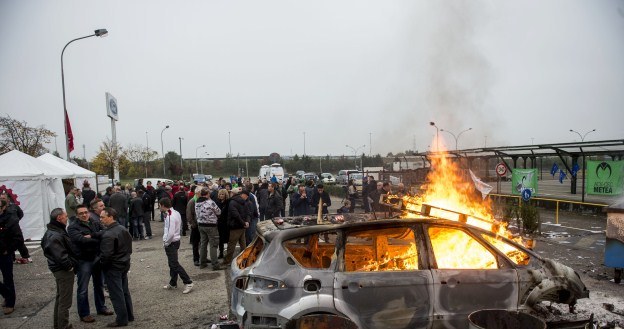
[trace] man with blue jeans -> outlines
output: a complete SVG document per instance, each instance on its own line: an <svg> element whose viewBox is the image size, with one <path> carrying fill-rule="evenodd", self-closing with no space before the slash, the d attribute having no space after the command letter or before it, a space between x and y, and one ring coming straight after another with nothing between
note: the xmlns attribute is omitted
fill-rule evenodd
<svg viewBox="0 0 624 329"><path fill-rule="evenodd" d="M89 212L86 205L80 205L76 208L77 220L70 224L67 229L69 235L72 243L72 247L78 261L76 269L77 283L76 297L78 314L82 322L92 323L96 319L90 314L90 310L88 296L88 289L90 278L93 277L93 293L97 314L104 315L113 315L113 312L108 310L105 303L102 281L102 272L100 264L100 242L95 237L101 229L100 224L92 221L89 216Z"/></svg>

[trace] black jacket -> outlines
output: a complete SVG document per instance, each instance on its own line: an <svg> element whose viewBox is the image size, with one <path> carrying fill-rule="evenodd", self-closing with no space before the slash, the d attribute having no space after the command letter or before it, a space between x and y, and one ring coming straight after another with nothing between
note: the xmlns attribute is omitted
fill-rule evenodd
<svg viewBox="0 0 624 329"><path fill-rule="evenodd" d="M101 236L100 249L100 256L103 270L111 270L124 272L129 270L132 250L132 237L128 231L116 222L114 222L104 230Z"/></svg>
<svg viewBox="0 0 624 329"><path fill-rule="evenodd" d="M232 229L241 229L245 228L245 223L250 222L250 218L246 204L246 201L242 199L241 195L237 195L230 200L228 208L228 226Z"/></svg>
<svg viewBox="0 0 624 329"><path fill-rule="evenodd" d="M0 255L9 254L15 252L18 246L22 244L24 240L21 229L19 225L19 220L16 214L6 211L0 215Z"/></svg>
<svg viewBox="0 0 624 329"><path fill-rule="evenodd" d="M41 244L45 257L47 258L48 266L51 272L56 272L62 270L71 270L77 262L76 258L71 246L71 241L69 236L65 229L65 225L57 221L54 221L47 224L47 230L42 239Z"/></svg>
<svg viewBox="0 0 624 329"><path fill-rule="evenodd" d="M271 219L277 216L279 216L280 212L283 207L283 200L280 194L276 191L272 194L268 195L266 212L265 213L266 215L266 219Z"/></svg>
<svg viewBox="0 0 624 329"><path fill-rule="evenodd" d="M90 203L94 198L95 200L96 195L95 191L89 188L83 188L82 193L83 200L83 204L87 206L88 207L90 207Z"/></svg>
<svg viewBox="0 0 624 329"><path fill-rule="evenodd" d="M87 222L83 222L78 219L72 222L67 228L67 232L70 238L73 251L77 259L92 261L99 255L99 240L95 237L101 229L99 223L95 223L90 218ZM86 235L91 235L91 238L85 238Z"/></svg>
<svg viewBox="0 0 624 329"><path fill-rule="evenodd" d="M186 220L185 216L186 212L186 208L188 201L188 199L185 191L184 190L180 190L174 194L172 202L172 207L182 215L182 220Z"/></svg>
<svg viewBox="0 0 624 329"><path fill-rule="evenodd" d="M331 199L328 193L325 191L322 192L322 195L316 190L312 197L311 206L316 209L316 212L318 212L318 207L320 199L321 197L322 199L322 203L324 203L327 205L322 207L322 213L327 215L328 211L328 207L331 206Z"/></svg>
<svg viewBox="0 0 624 329"><path fill-rule="evenodd" d="M11 203L10 203L5 211L6 212L15 214L18 219L20 220L23 218L24 214L22 209L18 205Z"/></svg>
<svg viewBox="0 0 624 329"><path fill-rule="evenodd" d="M110 207L116 210L118 219L119 218L126 218L128 213L128 201L127 196L120 192L116 192L111 195L109 203L109 207Z"/></svg>
<svg viewBox="0 0 624 329"><path fill-rule="evenodd" d="M130 200L130 204L129 217L132 218L142 218L144 214L144 208L143 201L140 197L136 197Z"/></svg>
<svg viewBox="0 0 624 329"><path fill-rule="evenodd" d="M220 200L215 201L217 205L221 210L221 213L218 218L217 225L219 227L223 229L227 229L228 228L229 208L230 199L228 199L223 202Z"/></svg>
<svg viewBox="0 0 624 329"><path fill-rule="evenodd" d="M297 192L298 193L294 193L291 197L292 201L293 215L296 216L305 215L309 214L310 204L310 196L306 194L306 197L302 198L301 196L302 195Z"/></svg>

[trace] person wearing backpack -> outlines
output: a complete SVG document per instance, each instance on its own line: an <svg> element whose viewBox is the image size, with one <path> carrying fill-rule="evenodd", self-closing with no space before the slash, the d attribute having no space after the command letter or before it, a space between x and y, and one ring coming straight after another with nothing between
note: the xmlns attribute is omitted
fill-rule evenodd
<svg viewBox="0 0 624 329"><path fill-rule="evenodd" d="M197 224L200 235L200 269L206 268L208 263L207 256L207 251L208 243L210 243L210 258L213 270L220 270L221 268L218 261L219 232L217 226L218 217L221 213L221 210L213 200L209 196L211 190L205 187L200 191L200 195L195 204L195 212L197 220Z"/></svg>

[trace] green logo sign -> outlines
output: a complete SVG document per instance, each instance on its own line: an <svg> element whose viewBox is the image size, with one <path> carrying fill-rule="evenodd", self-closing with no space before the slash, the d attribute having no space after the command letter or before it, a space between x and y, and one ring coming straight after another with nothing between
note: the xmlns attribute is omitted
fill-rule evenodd
<svg viewBox="0 0 624 329"><path fill-rule="evenodd" d="M617 195L622 194L624 175L624 161L608 161L587 161L587 176L586 178L587 194L602 195Z"/></svg>
<svg viewBox="0 0 624 329"><path fill-rule="evenodd" d="M538 179L537 169L533 168L534 169L513 169L512 174L512 194L518 195L522 195L525 190L530 190L530 196L535 196L538 191L537 177Z"/></svg>

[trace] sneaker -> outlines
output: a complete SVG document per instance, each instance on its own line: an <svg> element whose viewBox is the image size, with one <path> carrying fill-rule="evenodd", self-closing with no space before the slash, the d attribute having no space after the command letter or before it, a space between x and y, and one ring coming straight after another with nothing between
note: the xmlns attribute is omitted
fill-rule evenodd
<svg viewBox="0 0 624 329"><path fill-rule="evenodd" d="M16 264L27 264L31 262L33 262L28 259L29 258L17 258L15 261Z"/></svg>
<svg viewBox="0 0 624 329"><path fill-rule="evenodd" d="M147 236L146 235L145 240L149 240L153 237L150 236Z"/></svg>
<svg viewBox="0 0 624 329"><path fill-rule="evenodd" d="M173 286L169 284L168 284L164 286L163 285L163 289L168 290L176 289L177 287L178 286Z"/></svg>
<svg viewBox="0 0 624 329"><path fill-rule="evenodd" d="M12 307L3 307L3 311L4 315L8 315L14 312L14 308ZM192 284L191 285L192 287Z"/></svg>
<svg viewBox="0 0 624 329"><path fill-rule="evenodd" d="M183 290L183 294L187 294L190 293L193 288L193 283L190 283L185 285L185 289Z"/></svg>

